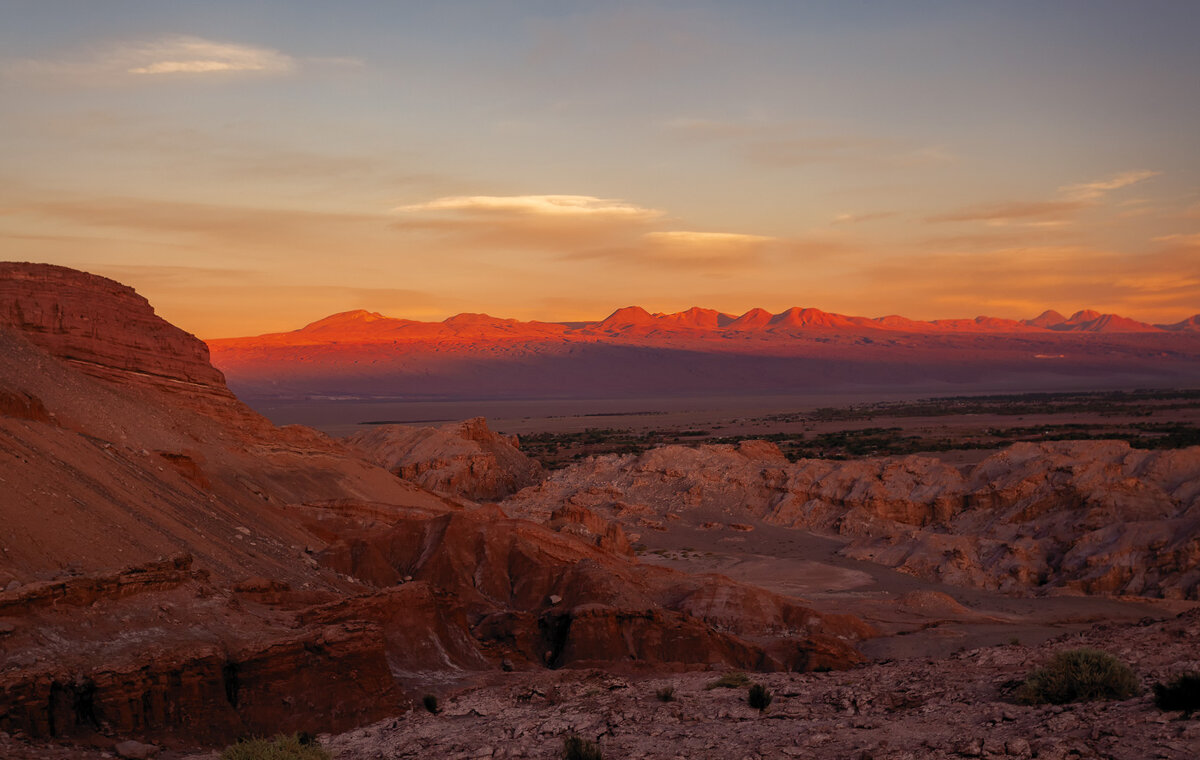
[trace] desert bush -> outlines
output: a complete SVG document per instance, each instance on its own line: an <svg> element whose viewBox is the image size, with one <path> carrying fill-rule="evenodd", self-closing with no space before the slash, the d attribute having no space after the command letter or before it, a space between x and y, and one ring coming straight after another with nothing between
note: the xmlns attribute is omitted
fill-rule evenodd
<svg viewBox="0 0 1200 760"><path fill-rule="evenodd" d="M657 690L656 696L659 701L666 702L676 701L676 689L672 686L667 686Z"/></svg>
<svg viewBox="0 0 1200 760"><path fill-rule="evenodd" d="M750 679L745 673L739 672L727 672L717 679L707 684L705 688L709 690L717 688L741 688L750 685Z"/></svg>
<svg viewBox="0 0 1200 760"><path fill-rule="evenodd" d="M562 756L564 760L602 760L602 754L596 743L582 738L576 735L571 735L565 738Z"/></svg>
<svg viewBox="0 0 1200 760"><path fill-rule="evenodd" d="M294 734L290 736L279 735L271 739L253 739L243 740L226 748L220 755L220 760L331 760L331 755L322 747L307 735Z"/></svg>
<svg viewBox="0 0 1200 760"><path fill-rule="evenodd" d="M773 695L771 691L761 684L755 683L750 686L748 694L748 702L749 706L760 711L765 711L773 701Z"/></svg>
<svg viewBox="0 0 1200 760"><path fill-rule="evenodd" d="M422 704L427 711L432 714L436 714L440 712L439 702L437 697L432 694L426 694L422 699Z"/></svg>
<svg viewBox="0 0 1200 760"><path fill-rule="evenodd" d="M1159 683L1154 685L1155 705L1164 711L1183 711L1189 719L1194 712L1200 711L1200 673L1187 673L1176 678L1166 684Z"/></svg>
<svg viewBox="0 0 1200 760"><path fill-rule="evenodd" d="M1016 692L1017 700L1027 704L1062 704L1072 702L1130 698L1138 692L1138 680L1131 669L1109 653L1088 648L1057 652L1047 665L1032 672Z"/></svg>

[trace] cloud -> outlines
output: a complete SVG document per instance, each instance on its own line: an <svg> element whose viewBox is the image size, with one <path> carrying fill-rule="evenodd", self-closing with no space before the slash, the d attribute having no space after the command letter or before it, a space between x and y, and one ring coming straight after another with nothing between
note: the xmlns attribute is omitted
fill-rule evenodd
<svg viewBox="0 0 1200 760"><path fill-rule="evenodd" d="M1200 233L1185 234L1177 233L1159 236L1152 238L1153 242L1167 243L1190 247L1200 247Z"/></svg>
<svg viewBox="0 0 1200 760"><path fill-rule="evenodd" d="M269 250L289 245L295 250L314 250L343 238L348 234L376 228L384 230L387 218L383 215L337 213L292 209L275 209L123 197L89 199L41 199L15 202L10 205L21 216L51 220L68 225L65 235L82 228L103 236L102 230L120 230L127 235L172 243L210 244L214 242L238 247L260 246Z"/></svg>
<svg viewBox="0 0 1200 760"><path fill-rule="evenodd" d="M1097 200L1109 192L1135 184L1152 177L1160 175L1160 171L1144 170L1122 172L1102 180L1064 186L1059 189L1066 197L1082 201Z"/></svg>
<svg viewBox="0 0 1200 760"><path fill-rule="evenodd" d="M576 195L522 195L518 196L455 196L440 198L429 202L398 207L393 210L401 212L456 212L464 214L497 215L513 214L558 217L607 217L634 220L650 220L663 216L662 211L640 207L623 201Z"/></svg>
<svg viewBox="0 0 1200 760"><path fill-rule="evenodd" d="M1157 171L1140 170L1119 173L1106 179L1086 183L1067 185L1059 188L1060 200L1016 201L969 206L953 211L926 217L925 221L933 223L958 222L982 222L995 226L1018 224L1028 227L1052 227L1069 223L1077 212L1097 206L1106 193L1132 185L1162 173Z"/></svg>
<svg viewBox="0 0 1200 760"><path fill-rule="evenodd" d="M296 67L295 59L276 50L239 44L218 42L196 37L175 36L127 48L121 53L141 62L127 68L128 73L144 75L185 74L200 74L222 72L246 72L287 73Z"/></svg>
<svg viewBox="0 0 1200 760"><path fill-rule="evenodd" d="M1052 201L1014 202L971 206L955 211L926 217L926 221L934 223L982 221L991 224L1007 224L1016 222L1031 223L1061 223L1066 221L1072 214L1090 205L1082 201Z"/></svg>
<svg viewBox="0 0 1200 760"><path fill-rule="evenodd" d="M854 224L886 218L895 216L897 212L887 211L885 212L875 212L858 214L848 213L839 214L831 220L830 224Z"/></svg>
<svg viewBox="0 0 1200 760"><path fill-rule="evenodd" d="M291 73L299 68L299 62L290 55L271 48L246 44L211 40L194 36L172 35L150 40L119 43L93 52L83 57L55 59L25 59L5 61L1 69L7 76L16 78L43 77L88 83L126 79L161 79L242 75L282 75Z"/></svg>
<svg viewBox="0 0 1200 760"><path fill-rule="evenodd" d="M1173 322L1195 312L1195 304L1200 302L1200 277L1180 275L1194 270L1195 249L1179 247L1133 254L1085 246L1067 245L1041 245L956 253L917 253L884 261L869 262L852 276L860 289L884 293L888 307L911 317L926 318L990 313L994 316L1029 317L1052 305L1065 313L1089 307L1152 322Z"/></svg>

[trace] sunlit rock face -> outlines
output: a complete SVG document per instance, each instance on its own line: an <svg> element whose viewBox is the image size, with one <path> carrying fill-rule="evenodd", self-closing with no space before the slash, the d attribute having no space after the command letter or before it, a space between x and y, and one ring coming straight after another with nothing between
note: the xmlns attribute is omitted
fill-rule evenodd
<svg viewBox="0 0 1200 760"><path fill-rule="evenodd" d="M85 373L100 375L123 372L123 382L170 380L224 387L224 376L210 365L208 348L202 341L157 317L149 303L131 288L107 279L59 266L2 262L0 266L0 326L18 329L33 343L61 359L73 362Z"/></svg>

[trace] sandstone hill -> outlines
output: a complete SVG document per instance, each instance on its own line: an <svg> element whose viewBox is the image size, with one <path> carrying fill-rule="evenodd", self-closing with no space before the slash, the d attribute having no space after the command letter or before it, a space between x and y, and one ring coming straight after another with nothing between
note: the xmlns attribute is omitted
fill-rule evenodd
<svg viewBox="0 0 1200 760"><path fill-rule="evenodd" d="M425 681L475 669L537 669L596 663L633 669L723 666L769 670L845 667L861 660L852 644L872 631L854 617L822 615L799 602L717 576L694 577L640 564L626 556L620 533L584 509L564 509L550 525L536 525L434 494L366 461L351 447L304 428L276 428L236 399L208 363L204 344L160 320L146 301L118 283L60 267L6 263L0 266L0 668L0 732L111 745L116 738L152 739L177 746L226 741L245 733L340 729L395 713Z"/></svg>
<svg viewBox="0 0 1200 760"><path fill-rule="evenodd" d="M841 553L947 583L1013 592L1054 589L1200 600L1200 448L1160 451L1135 450L1122 441L1072 441L1013 445L963 472L932 457L915 456L844 461L810 460L788 461L772 443L751 441L737 445L665 446L637 455L597 456L553 473L546 480L513 496L501 505L508 513L542 520L561 505L580 507L621 523L634 534L663 529L669 518L742 522L750 520L842 536L849 542Z"/></svg>

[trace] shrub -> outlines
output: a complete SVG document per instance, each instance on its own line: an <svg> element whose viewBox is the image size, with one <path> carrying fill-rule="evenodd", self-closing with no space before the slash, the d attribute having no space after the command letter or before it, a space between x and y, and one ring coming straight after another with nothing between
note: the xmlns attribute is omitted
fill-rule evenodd
<svg viewBox="0 0 1200 760"><path fill-rule="evenodd" d="M729 672L724 674L719 678L707 684L705 688L709 690L717 688L740 688L750 685L750 678L745 673L739 672Z"/></svg>
<svg viewBox="0 0 1200 760"><path fill-rule="evenodd" d="M748 694L748 702L749 706L760 711L765 711L773 701L773 695L771 691L761 684L755 683L750 686Z"/></svg>
<svg viewBox="0 0 1200 760"><path fill-rule="evenodd" d="M602 755L600 750L595 742L589 741L575 735L570 735L564 740L563 755L563 760L602 760Z"/></svg>
<svg viewBox="0 0 1200 760"><path fill-rule="evenodd" d="M1019 701L1028 704L1062 704L1072 702L1130 698L1138 692L1138 681L1132 670L1109 653L1089 648L1058 652L1047 665L1032 672L1018 689L1016 695Z"/></svg>
<svg viewBox="0 0 1200 760"><path fill-rule="evenodd" d="M666 702L675 701L676 697L675 689L672 685L658 689L656 693L656 696L659 701Z"/></svg>
<svg viewBox="0 0 1200 760"><path fill-rule="evenodd" d="M422 704L427 711L432 714L438 714L440 710L438 698L434 695L430 694L426 694L422 699Z"/></svg>
<svg viewBox="0 0 1200 760"><path fill-rule="evenodd" d="M331 755L308 735L279 735L272 739L253 739L243 740L226 748L220 755L220 760L331 760Z"/></svg>
<svg viewBox="0 0 1200 760"><path fill-rule="evenodd" d="M1189 673L1180 676L1165 684L1154 684L1155 703L1158 708L1164 711L1183 711L1189 719L1193 713L1200 710L1200 673Z"/></svg>

